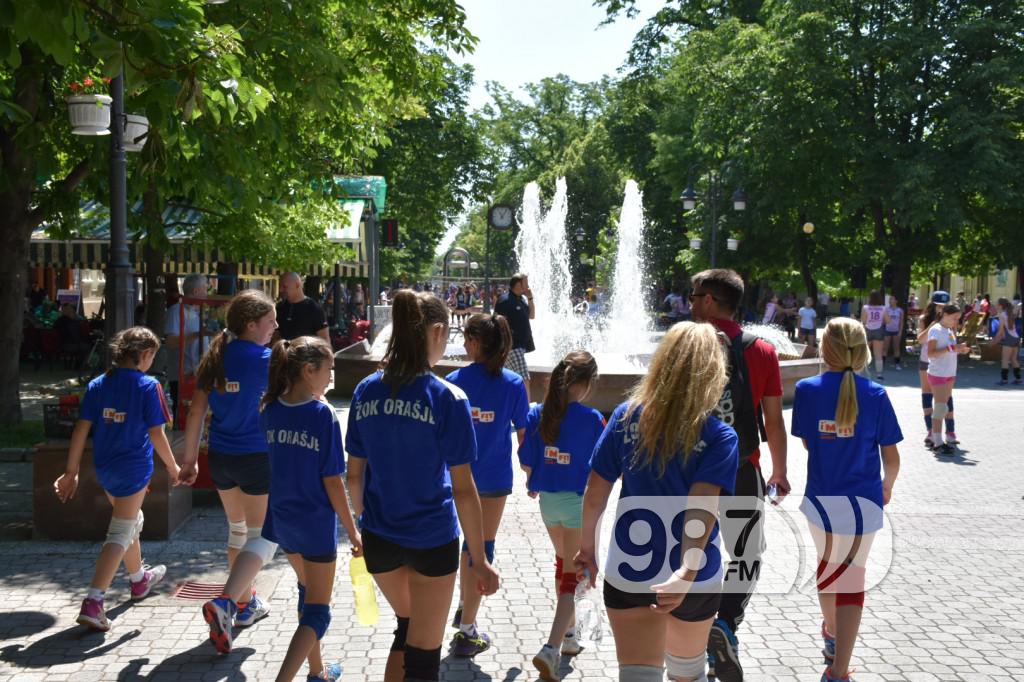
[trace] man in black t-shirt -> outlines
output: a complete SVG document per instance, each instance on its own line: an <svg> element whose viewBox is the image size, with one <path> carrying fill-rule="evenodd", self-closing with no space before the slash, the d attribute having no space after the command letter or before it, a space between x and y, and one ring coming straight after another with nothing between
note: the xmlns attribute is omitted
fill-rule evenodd
<svg viewBox="0 0 1024 682"><path fill-rule="evenodd" d="M304 295L301 277L295 271L283 274L279 282L282 298L276 305L278 327L273 340L284 339L289 340L302 336L318 336L330 343L328 324L323 310L318 303Z"/></svg>
<svg viewBox="0 0 1024 682"><path fill-rule="evenodd" d="M527 275L518 272L510 278L509 292L501 296L495 306L494 312L504 316L508 321L512 334L512 349L505 363L505 367L517 373L523 378L528 397L530 393L530 375L524 354L535 350L530 320L535 317L535 308L532 291L530 290Z"/></svg>

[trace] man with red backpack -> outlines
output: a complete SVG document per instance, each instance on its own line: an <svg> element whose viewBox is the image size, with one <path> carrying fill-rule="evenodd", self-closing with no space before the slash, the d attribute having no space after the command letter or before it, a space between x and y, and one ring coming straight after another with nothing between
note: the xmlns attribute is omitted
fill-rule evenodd
<svg viewBox="0 0 1024 682"><path fill-rule="evenodd" d="M721 603L709 636L708 655L711 672L719 682L743 682L743 672L738 656L738 641L735 634L756 585L761 556L765 548L763 506L766 484L761 472L759 445L762 439L767 442L772 462L772 473L767 485L774 485L780 499L791 490L787 477L787 438L782 409L782 384L778 357L773 347L763 340L744 332L735 320L744 292L743 279L733 270L711 269L693 276L690 298L694 320L711 323L718 330L727 351L730 378L719 404L716 416L734 428L739 439L740 460L734 495L721 517L721 535L732 558L726 574Z"/></svg>

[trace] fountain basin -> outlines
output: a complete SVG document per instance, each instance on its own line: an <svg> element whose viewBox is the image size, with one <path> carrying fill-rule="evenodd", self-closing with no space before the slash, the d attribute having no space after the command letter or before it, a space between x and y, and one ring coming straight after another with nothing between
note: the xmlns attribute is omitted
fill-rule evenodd
<svg viewBox="0 0 1024 682"><path fill-rule="evenodd" d="M628 396L631 390L645 374L646 369L632 368L601 370L597 384L586 400L587 404L607 415ZM378 369L381 357L369 353L368 347L344 349L335 355L335 369L333 395L351 397L358 383ZM783 398L785 404L791 403L796 383L800 380L820 373L819 361L815 359L781 360L780 365L784 393ZM530 402L542 402L553 366L530 364L531 381ZM466 360L442 359L434 368L435 373L442 377L455 370L468 364Z"/></svg>

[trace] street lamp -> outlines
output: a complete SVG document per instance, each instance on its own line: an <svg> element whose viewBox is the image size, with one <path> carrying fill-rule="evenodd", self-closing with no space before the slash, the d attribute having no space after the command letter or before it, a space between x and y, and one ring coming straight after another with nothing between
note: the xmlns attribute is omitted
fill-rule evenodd
<svg viewBox="0 0 1024 682"><path fill-rule="evenodd" d="M712 171L709 175L709 190L707 201L711 216L711 231L710 264L713 269L717 264L718 228L718 208L722 198L721 175ZM696 208L698 196L693 185L691 168L691 177L686 188L679 197L682 203L684 211L690 211ZM732 194L731 200L734 211L741 212L746 210L748 198L746 192L742 187L738 187ZM738 250L738 239L730 238L727 242L727 248L732 251ZM690 242L690 247L695 250L700 249L703 241L699 238L692 238Z"/></svg>

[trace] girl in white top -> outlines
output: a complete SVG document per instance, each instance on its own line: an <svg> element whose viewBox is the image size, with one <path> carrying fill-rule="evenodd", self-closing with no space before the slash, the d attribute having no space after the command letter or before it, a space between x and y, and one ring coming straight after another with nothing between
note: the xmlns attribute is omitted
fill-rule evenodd
<svg viewBox="0 0 1024 682"><path fill-rule="evenodd" d="M886 339L884 326L890 322L881 291L874 291L870 294L868 303L862 307L861 322L864 324L874 360L876 380L880 382L885 380L883 375Z"/></svg>
<svg viewBox="0 0 1024 682"><path fill-rule="evenodd" d="M810 297L806 297L804 306L799 309L798 314L800 321L799 336L799 340L814 348L817 344L816 323L817 312L814 306L814 299Z"/></svg>
<svg viewBox="0 0 1024 682"><path fill-rule="evenodd" d="M955 329L959 319L960 309L954 304L946 304L941 309L937 322L928 329L926 340L929 360L928 379L934 395L935 403L932 418L932 432L931 439L936 452L943 455L953 455L955 451L951 444L943 442L942 428L947 409L947 401L951 398L957 370L957 355L969 353L969 347L965 344L957 344Z"/></svg>
<svg viewBox="0 0 1024 682"><path fill-rule="evenodd" d="M888 317L888 321L885 326L886 340L886 352L891 351L894 358L894 365L896 370L902 370L901 358L901 354L903 342L903 322L904 318L903 309L899 306L898 301L895 296L890 296L888 306L884 309Z"/></svg>
<svg viewBox="0 0 1024 682"><path fill-rule="evenodd" d="M1022 381L1019 354L1021 340L1016 330L1016 323L1015 306L1006 297L998 298L998 329L991 342L992 346L1001 345L1001 378L998 385L1007 385L1010 365L1012 364L1014 376L1013 385L1020 385Z"/></svg>

